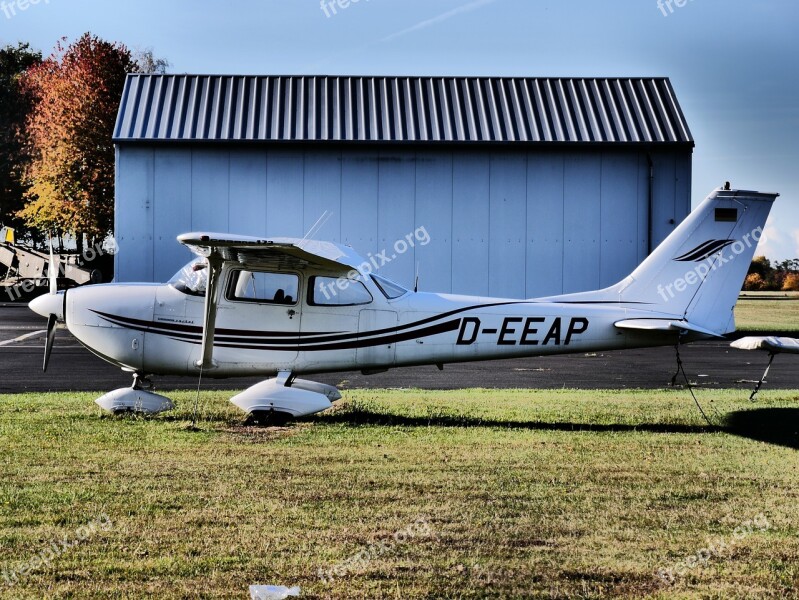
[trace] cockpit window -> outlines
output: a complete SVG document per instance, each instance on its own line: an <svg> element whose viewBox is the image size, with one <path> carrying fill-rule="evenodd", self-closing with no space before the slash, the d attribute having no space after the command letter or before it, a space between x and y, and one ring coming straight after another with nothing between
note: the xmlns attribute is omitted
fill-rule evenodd
<svg viewBox="0 0 799 600"><path fill-rule="evenodd" d="M378 288L387 299L396 299L408 293L408 290L392 281L382 277L372 274L370 276Z"/></svg>
<svg viewBox="0 0 799 600"><path fill-rule="evenodd" d="M186 265L175 274L168 282L172 286L179 291L190 295L203 297L205 296L208 278L208 271L206 258L198 257Z"/></svg>
<svg viewBox="0 0 799 600"><path fill-rule="evenodd" d="M315 276L310 279L308 298L308 304L312 306L352 306L370 304L374 299L362 282L356 279L326 277L322 276Z"/></svg>
<svg viewBox="0 0 799 600"><path fill-rule="evenodd" d="M296 304L299 294L299 277L292 273L268 272L241 270L232 273L228 290L228 299L272 304L291 305Z"/></svg>

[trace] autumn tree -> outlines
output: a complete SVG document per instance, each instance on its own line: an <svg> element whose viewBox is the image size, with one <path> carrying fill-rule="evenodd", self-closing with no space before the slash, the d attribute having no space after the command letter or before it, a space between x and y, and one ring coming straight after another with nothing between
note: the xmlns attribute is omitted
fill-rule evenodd
<svg viewBox="0 0 799 600"><path fill-rule="evenodd" d="M799 291L799 273L788 273L784 279L783 284L781 289L784 291Z"/></svg>
<svg viewBox="0 0 799 600"><path fill-rule="evenodd" d="M747 275L743 287L743 291L760 291L765 290L766 284L763 278L759 273L754 272Z"/></svg>
<svg viewBox="0 0 799 600"><path fill-rule="evenodd" d="M24 71L41 62L41 53L31 50L28 44L20 43L15 46L9 45L0 50L0 220L4 225L20 228L22 223L16 216L17 212L22 209L27 188L24 178L24 173L29 163L30 156L27 150L25 123L31 111L32 99L29 94L25 93L20 83L20 79Z"/></svg>
<svg viewBox="0 0 799 600"><path fill-rule="evenodd" d="M112 134L126 74L138 70L128 49L121 44L108 42L88 33L67 47L63 39L48 58L28 70L22 78L23 88L34 100L36 106L26 123L33 158L26 173L31 184L28 194L29 202L18 214L30 226L60 234L68 233L76 237L80 247L84 234L90 239L102 238L111 232L113 224L114 188L114 154Z"/></svg>
<svg viewBox="0 0 799 600"><path fill-rule="evenodd" d="M769 259L765 255L754 256L749 268L748 274L758 274L763 281L767 280L773 271L773 268Z"/></svg>

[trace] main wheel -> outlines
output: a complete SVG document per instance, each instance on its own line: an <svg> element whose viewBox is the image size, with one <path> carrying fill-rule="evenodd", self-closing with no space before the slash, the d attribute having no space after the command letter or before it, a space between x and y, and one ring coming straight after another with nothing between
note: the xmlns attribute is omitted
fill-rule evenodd
<svg viewBox="0 0 799 600"><path fill-rule="evenodd" d="M290 413L272 410L265 411L254 411L249 413L245 421L245 425L272 426L279 426L284 425L293 419L293 417Z"/></svg>

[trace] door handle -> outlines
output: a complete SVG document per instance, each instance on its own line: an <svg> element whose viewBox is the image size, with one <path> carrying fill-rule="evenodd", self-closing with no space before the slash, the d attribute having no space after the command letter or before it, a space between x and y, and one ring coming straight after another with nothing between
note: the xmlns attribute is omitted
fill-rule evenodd
<svg viewBox="0 0 799 600"><path fill-rule="evenodd" d="M290 319L293 319L293 315L294 317L296 315L296 311L294 309L290 309L287 311L287 315L288 313Z"/></svg>

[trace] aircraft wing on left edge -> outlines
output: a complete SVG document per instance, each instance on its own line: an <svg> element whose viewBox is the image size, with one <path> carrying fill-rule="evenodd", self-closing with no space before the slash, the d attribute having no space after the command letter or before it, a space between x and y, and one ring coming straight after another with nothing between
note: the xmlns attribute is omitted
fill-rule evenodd
<svg viewBox="0 0 799 600"><path fill-rule="evenodd" d="M309 265L342 272L347 272L356 268L363 260L349 248L334 243L294 238L263 238L204 232L192 232L178 236L178 241L188 247L198 256L208 257L215 253L222 261L289 269L303 268Z"/></svg>

